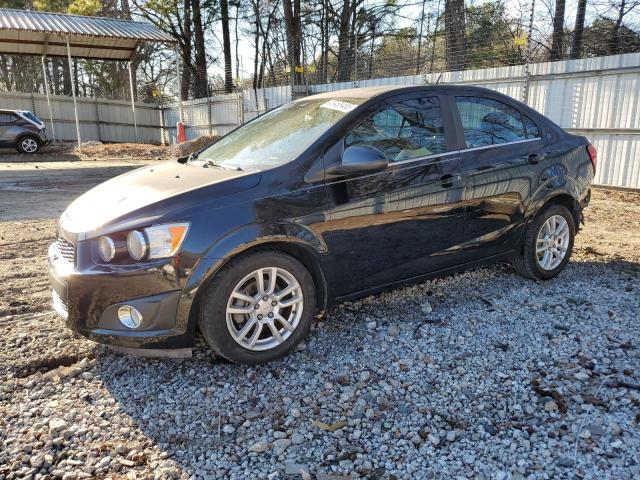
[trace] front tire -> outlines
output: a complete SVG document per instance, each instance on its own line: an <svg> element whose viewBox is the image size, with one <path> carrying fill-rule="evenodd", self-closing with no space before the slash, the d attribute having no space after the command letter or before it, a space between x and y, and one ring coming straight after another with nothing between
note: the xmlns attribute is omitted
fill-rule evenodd
<svg viewBox="0 0 640 480"><path fill-rule="evenodd" d="M40 148L41 144L38 138L32 135L27 135L21 138L20 138L17 144L17 149L20 153L27 154L32 154L37 153Z"/></svg>
<svg viewBox="0 0 640 480"><path fill-rule="evenodd" d="M514 258L512 263L516 271L523 276L536 280L548 280L558 275L565 267L571 255L575 237L575 224L573 214L563 205L553 205L540 212L532 222L525 228L522 251L520 255Z"/></svg>
<svg viewBox="0 0 640 480"><path fill-rule="evenodd" d="M205 339L216 354L232 362L254 365L271 361L286 355L308 334L315 310L316 296L313 280L309 272L298 260L281 252L268 250L251 253L230 261L207 286L202 298L199 319L199 325Z"/></svg>

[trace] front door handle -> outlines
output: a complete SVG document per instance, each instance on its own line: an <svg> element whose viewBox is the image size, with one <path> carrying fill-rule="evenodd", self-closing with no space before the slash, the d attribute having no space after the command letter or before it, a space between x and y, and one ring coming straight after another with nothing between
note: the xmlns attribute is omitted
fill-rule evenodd
<svg viewBox="0 0 640 480"><path fill-rule="evenodd" d="M460 178L459 176L455 176L450 174L446 174L441 177L440 176L441 186L444 188L449 188L453 186L455 181L459 180Z"/></svg>
<svg viewBox="0 0 640 480"><path fill-rule="evenodd" d="M533 154L529 154L526 158L528 163L534 165L538 164L540 160L541 159L539 155L535 153L531 153Z"/></svg>

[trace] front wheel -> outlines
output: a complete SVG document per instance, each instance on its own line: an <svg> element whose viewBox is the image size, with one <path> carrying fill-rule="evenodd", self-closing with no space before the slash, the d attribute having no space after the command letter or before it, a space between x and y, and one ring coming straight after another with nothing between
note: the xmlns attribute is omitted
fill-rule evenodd
<svg viewBox="0 0 640 480"><path fill-rule="evenodd" d="M40 143L38 139L33 136L29 135L21 138L18 142L17 148L20 153L24 153L29 154L36 153L40 147Z"/></svg>
<svg viewBox="0 0 640 480"><path fill-rule="evenodd" d="M574 218L569 210L561 205L553 205L542 211L526 228L524 234L523 248L521 254L513 259L513 266L518 273L526 277L538 280L545 280L553 278L563 270L569 260L572 251L575 235L575 225Z"/></svg>
<svg viewBox="0 0 640 480"><path fill-rule="evenodd" d="M275 251L261 251L234 259L218 273L206 289L202 299L199 323L204 337L215 353L232 362L250 364L263 363L285 356L308 334L315 310L315 289L312 277L302 263L288 255Z"/></svg>

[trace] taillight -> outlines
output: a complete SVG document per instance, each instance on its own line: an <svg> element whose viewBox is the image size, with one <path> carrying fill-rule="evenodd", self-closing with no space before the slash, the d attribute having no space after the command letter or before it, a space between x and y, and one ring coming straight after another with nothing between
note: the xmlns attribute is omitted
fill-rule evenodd
<svg viewBox="0 0 640 480"><path fill-rule="evenodd" d="M596 170L597 162L597 151L595 147L591 144L587 144L587 151L593 167L595 173Z"/></svg>

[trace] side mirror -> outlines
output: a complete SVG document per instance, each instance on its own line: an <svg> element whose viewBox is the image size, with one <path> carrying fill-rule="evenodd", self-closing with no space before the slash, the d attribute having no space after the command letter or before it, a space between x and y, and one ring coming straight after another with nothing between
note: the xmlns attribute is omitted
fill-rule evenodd
<svg viewBox="0 0 640 480"><path fill-rule="evenodd" d="M345 175L363 173L373 173L385 169L388 165L388 160L383 152L375 147L354 145L346 148L342 156L341 163L328 167L326 173L333 176Z"/></svg>

